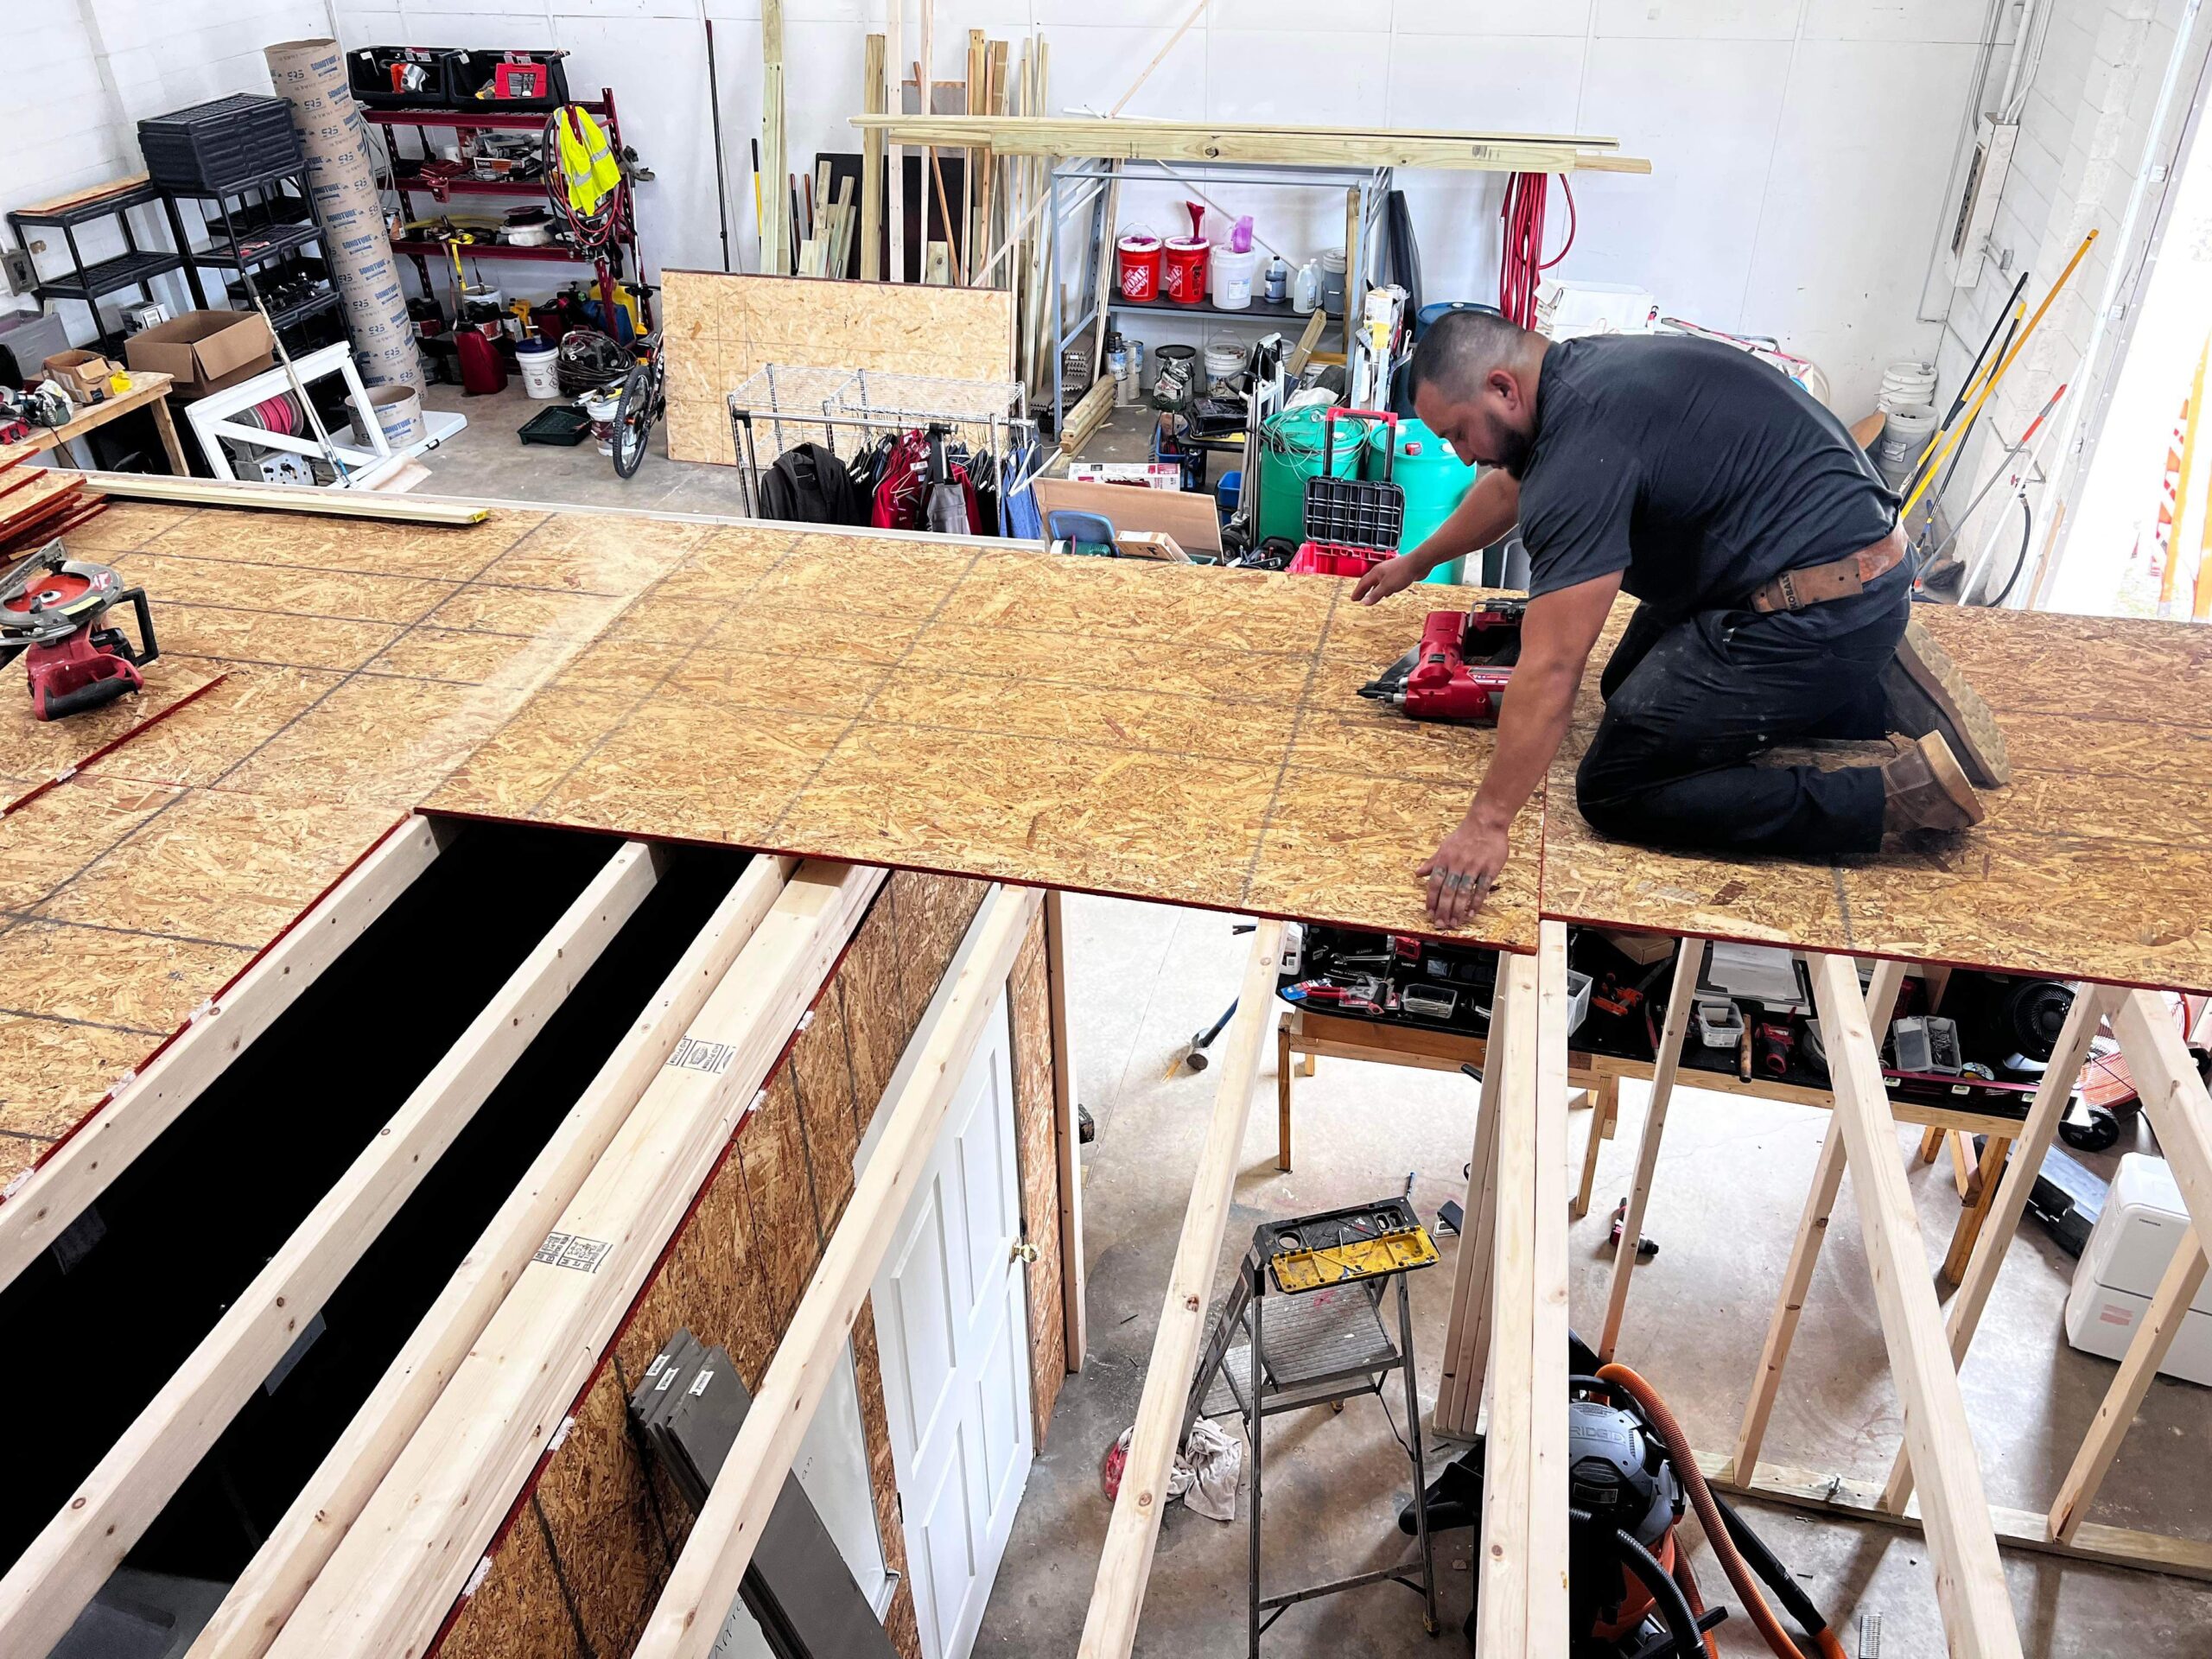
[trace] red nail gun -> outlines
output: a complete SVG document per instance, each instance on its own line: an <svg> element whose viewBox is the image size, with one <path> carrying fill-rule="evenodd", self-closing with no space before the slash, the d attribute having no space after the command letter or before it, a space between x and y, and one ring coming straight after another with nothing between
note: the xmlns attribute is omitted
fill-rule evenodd
<svg viewBox="0 0 2212 1659"><path fill-rule="evenodd" d="M1469 612L1438 611L1428 613L1419 645L1359 690L1362 696L1390 703L1414 719L1486 724L1496 722L1513 663L1518 657L1525 601L1478 601Z"/></svg>
<svg viewBox="0 0 2212 1659"><path fill-rule="evenodd" d="M0 577L0 665L23 654L35 716L44 721L95 709L143 688L140 667L156 659L159 652L143 588L124 588L118 573L106 566L67 559L57 539ZM141 644L136 650L120 627L99 626L111 607L128 601L135 609Z"/></svg>

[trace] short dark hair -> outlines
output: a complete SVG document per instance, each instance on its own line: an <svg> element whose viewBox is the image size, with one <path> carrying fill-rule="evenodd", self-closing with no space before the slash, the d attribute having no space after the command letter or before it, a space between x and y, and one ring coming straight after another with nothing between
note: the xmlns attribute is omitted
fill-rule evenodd
<svg viewBox="0 0 2212 1659"><path fill-rule="evenodd" d="M1529 331L1501 315L1487 311L1449 311L1425 327L1411 359L1407 384L1408 397L1426 384L1434 384L1447 395L1463 399L1472 396L1487 372L1516 355Z"/></svg>

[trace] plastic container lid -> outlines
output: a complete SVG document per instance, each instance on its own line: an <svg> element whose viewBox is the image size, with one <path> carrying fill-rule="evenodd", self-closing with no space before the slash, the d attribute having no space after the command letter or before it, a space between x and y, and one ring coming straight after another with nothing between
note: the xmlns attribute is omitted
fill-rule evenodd
<svg viewBox="0 0 2212 1659"><path fill-rule="evenodd" d="M1341 273L1347 269L1346 251L1342 248L1324 250L1319 256L1319 262L1323 270L1332 273Z"/></svg>

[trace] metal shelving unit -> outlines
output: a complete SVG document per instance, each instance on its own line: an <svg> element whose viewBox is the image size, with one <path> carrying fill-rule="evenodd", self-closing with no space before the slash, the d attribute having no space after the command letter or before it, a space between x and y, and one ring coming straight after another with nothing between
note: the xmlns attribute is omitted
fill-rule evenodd
<svg viewBox="0 0 2212 1659"><path fill-rule="evenodd" d="M415 198L421 194L442 206L456 195L546 197L544 181L424 176L420 168L433 152L428 132L433 129L467 131L541 131L549 111L389 108L361 110L368 123L385 129L387 168L384 185L399 196L406 219L416 219ZM624 211L607 250L585 253L557 242L536 247L472 242L460 245L464 258L589 264L594 269L603 295L613 301L626 251L631 272L641 274L633 189L626 193ZM429 260L449 261L454 245L437 239L404 238L393 241L394 252L413 259L425 296L432 292ZM570 100L604 123L611 149L619 155L624 145L613 93L604 86L598 100ZM409 157L399 153L391 130L413 128L423 154ZM653 325L650 293L638 295L641 326L649 332Z"/></svg>
<svg viewBox="0 0 2212 1659"><path fill-rule="evenodd" d="M185 245L181 234L172 250L140 247L128 210L163 202L163 191L144 180L48 209L35 207L9 212L8 218L18 246L30 257L29 229L60 229L71 261L72 276L41 280L32 291L38 301L69 301L86 306L103 349L113 356L121 356L124 337L105 328L100 321L97 302L106 296L136 289L145 300L154 300L150 279L171 272L182 272L198 307L206 304L196 272L179 250ZM111 218L118 224L126 252L87 265L78 244L76 231L86 224Z"/></svg>
<svg viewBox="0 0 2212 1659"><path fill-rule="evenodd" d="M1116 183L1156 182L1173 188L1184 175L1215 195L1249 188L1343 189L1353 194L1348 199L1345 309L1342 316L1344 346L1348 353L1351 330L1363 308L1393 173L1389 167L1332 166L1087 157L1058 161L1049 175L1047 219L1056 230L1049 238L1052 393L1050 413L1053 432L1061 431L1069 403L1063 364L1066 349L1096 328L1102 304L1109 316L1116 310L1199 317L1216 323L1243 322L1296 333L1307 320L1289 305L1255 299L1248 309L1227 310L1206 302L1187 306L1170 301L1132 302L1121 298L1111 274L1116 227L1107 220ZM1070 229L1087 209L1090 228L1081 238L1080 268L1070 273L1061 267ZM1065 296L1078 296L1071 319Z"/></svg>
<svg viewBox="0 0 2212 1659"><path fill-rule="evenodd" d="M161 192L173 236L185 255L188 275L202 267L238 273L245 280L250 298L259 293L256 276L322 241L322 232L310 202L306 171L301 167L280 169L216 190L168 188ZM326 267L323 291L281 308L270 308L270 321L280 334L340 308L342 300ZM193 246L179 207L188 200L196 205L209 239L204 246ZM287 340L287 348L298 352L323 342ZM201 289L194 276L192 283L196 298Z"/></svg>

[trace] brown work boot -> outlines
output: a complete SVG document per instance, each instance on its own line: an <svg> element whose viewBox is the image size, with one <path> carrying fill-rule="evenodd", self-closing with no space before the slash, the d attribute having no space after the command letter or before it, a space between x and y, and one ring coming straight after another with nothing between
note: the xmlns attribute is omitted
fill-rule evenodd
<svg viewBox="0 0 2212 1659"><path fill-rule="evenodd" d="M2004 737L1993 711L1916 617L1910 621L1895 657L1881 676L1891 728L1916 738L1939 732L1956 760L1973 782L1984 786L2008 785L2011 778Z"/></svg>
<svg viewBox="0 0 2212 1659"><path fill-rule="evenodd" d="M1985 810L1967 778L1941 734L1930 732L1881 768L1885 793L1884 828L1885 832L1905 830L1961 831L1983 820Z"/></svg>

